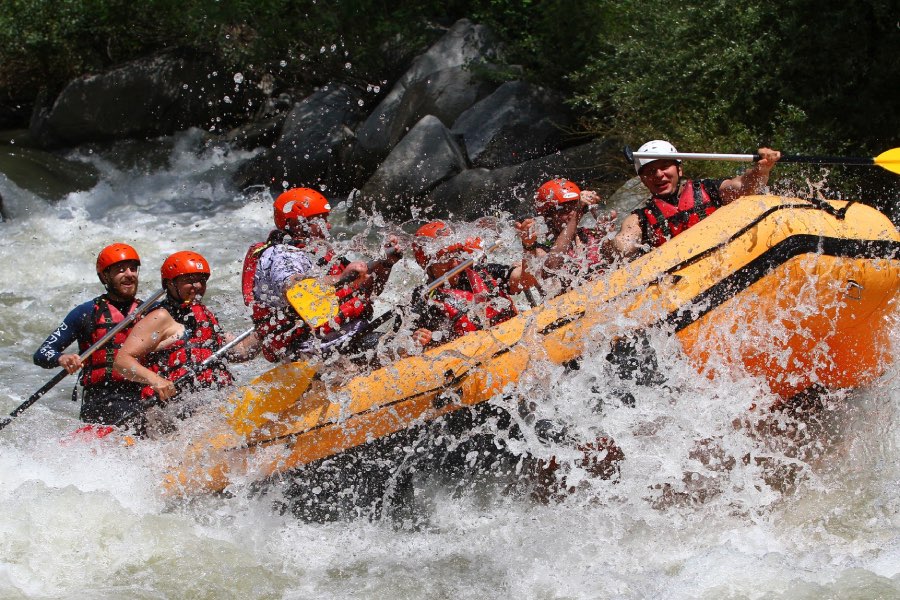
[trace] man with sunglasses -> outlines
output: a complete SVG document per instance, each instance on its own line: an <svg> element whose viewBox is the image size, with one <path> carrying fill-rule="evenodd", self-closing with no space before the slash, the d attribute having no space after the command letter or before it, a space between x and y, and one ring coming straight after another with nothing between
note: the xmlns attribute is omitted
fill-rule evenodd
<svg viewBox="0 0 900 600"><path fill-rule="evenodd" d="M113 370L113 363L118 351L127 337L133 325L124 328L102 347L82 362L79 355L102 338L110 330L136 310L141 303L137 296L141 260L136 250L128 244L114 243L102 249L96 260L96 274L106 290L103 294L74 308L57 328L42 344L33 356L34 363L48 369L62 367L71 375L81 369L81 382L83 389L80 419L88 423L113 424L123 416L131 413L140 400L141 386L126 380ZM65 349L76 340L80 353L64 353Z"/></svg>

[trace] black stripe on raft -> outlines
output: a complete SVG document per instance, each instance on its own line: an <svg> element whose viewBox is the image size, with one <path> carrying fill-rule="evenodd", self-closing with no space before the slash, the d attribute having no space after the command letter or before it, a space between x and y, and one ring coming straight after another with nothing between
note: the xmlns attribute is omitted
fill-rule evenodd
<svg viewBox="0 0 900 600"><path fill-rule="evenodd" d="M845 258L882 259L893 259L900 255L900 243L891 241L873 240L856 240L806 235L796 235L782 241L749 263L698 295L687 305L671 313L660 323L674 327L675 332L682 330L763 278L778 267L791 259L804 254L817 254Z"/></svg>

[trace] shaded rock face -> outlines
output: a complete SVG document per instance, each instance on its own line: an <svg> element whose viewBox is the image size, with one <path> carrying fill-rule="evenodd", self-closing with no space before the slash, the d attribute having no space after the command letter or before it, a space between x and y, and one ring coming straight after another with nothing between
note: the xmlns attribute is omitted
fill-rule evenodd
<svg viewBox="0 0 900 600"><path fill-rule="evenodd" d="M51 106L36 109L31 122L31 133L39 145L46 147L73 145L86 142L168 134L193 126L218 128L238 116L251 114L260 103L261 92L237 74L225 74L209 58L189 57L167 54L132 62L102 74L84 76L69 83Z"/></svg>
<svg viewBox="0 0 900 600"><path fill-rule="evenodd" d="M336 193L345 193L350 190L344 170L346 154L353 137L353 129L364 115L362 109L363 101L360 91L345 85L331 85L323 88L295 105L284 121L273 155L269 157L273 171L270 177L276 184L289 187L304 186L314 186Z"/></svg>
<svg viewBox="0 0 900 600"><path fill-rule="evenodd" d="M534 214L534 196L538 187L548 179L562 177L569 179L584 189L589 189L601 182L618 180L619 168L609 168L619 156L619 140L597 140L516 165L494 169L474 168L464 171L435 188L420 204L428 208L432 216L472 219L488 214L507 212L518 218Z"/></svg>
<svg viewBox="0 0 900 600"><path fill-rule="evenodd" d="M99 176L94 167L86 163L66 159L50 153L31 148L7 146L0 146L0 173L19 187L35 194L47 200L59 200L74 191L91 189L99 182Z"/></svg>
<svg viewBox="0 0 900 600"><path fill-rule="evenodd" d="M611 195L606 203L607 208L617 211L621 219L631 212L644 204L650 199L651 195L650 191L644 186L639 177L635 176L627 181L617 190Z"/></svg>
<svg viewBox="0 0 900 600"><path fill-rule="evenodd" d="M449 128L463 112L496 89L499 83L486 80L482 74L463 67L453 67L435 72L408 87L397 109L394 120L388 128L388 142L391 147L395 146L411 128L416 123L426 116L431 115L437 118Z"/></svg>
<svg viewBox="0 0 900 600"><path fill-rule="evenodd" d="M356 132L357 144L351 159L366 171L371 172L380 161L384 159L399 140L397 133L405 128L403 124L395 125L407 90L416 83L439 71L461 67L466 65L489 63L496 60L501 52L498 40L489 28L474 24L465 18L453 25L444 36L424 53L415 59L410 67L376 108L372 112ZM405 123L415 117L404 117L400 123Z"/></svg>
<svg viewBox="0 0 900 600"><path fill-rule="evenodd" d="M436 117L428 115L416 124L391 153L362 189L355 208L370 211L376 211L395 220L406 220L412 216L412 210L426 194L440 183L453 177L466 168L465 155L447 128Z"/></svg>
<svg viewBox="0 0 900 600"><path fill-rule="evenodd" d="M470 108L453 124L452 131L463 138L471 161L474 166L493 168L517 164L565 147L567 132L572 127L574 120L560 95L521 81L506 82L492 94Z"/></svg>

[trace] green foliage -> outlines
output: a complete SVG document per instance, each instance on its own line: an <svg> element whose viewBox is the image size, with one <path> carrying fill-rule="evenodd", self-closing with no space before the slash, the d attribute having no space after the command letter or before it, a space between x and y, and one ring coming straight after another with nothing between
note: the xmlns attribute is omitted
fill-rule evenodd
<svg viewBox="0 0 900 600"><path fill-rule="evenodd" d="M737 3L720 0L687 0L678 3L662 0L619 3L617 18L630 25L605 40L605 44L575 76L577 84L576 104L592 114L595 130L619 133L635 143L662 136L687 151L748 152L762 144L787 149L792 153L876 154L896 143L900 128L900 115L890 107L896 101L900 68L897 59L900 42L896 1L887 0L786 0L776 3L753 0Z"/></svg>

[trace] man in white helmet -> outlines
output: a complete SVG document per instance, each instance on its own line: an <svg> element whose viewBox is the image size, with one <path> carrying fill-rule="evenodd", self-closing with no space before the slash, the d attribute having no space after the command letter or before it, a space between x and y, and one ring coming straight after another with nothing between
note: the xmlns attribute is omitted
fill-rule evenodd
<svg viewBox="0 0 900 600"><path fill-rule="evenodd" d="M742 196L761 192L768 180L769 173L781 156L780 152L767 148L759 148L758 153L761 158L749 169L741 175L730 179L711 179L695 180L683 179L681 161L676 159L634 159L634 166L642 182L652 195L643 206L633 211L624 221L614 240L615 251L622 256L630 256L647 247L657 247L694 225L720 207ZM674 155L678 152L671 143L663 140L653 140L642 145L637 151Z"/></svg>

